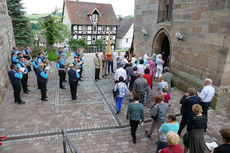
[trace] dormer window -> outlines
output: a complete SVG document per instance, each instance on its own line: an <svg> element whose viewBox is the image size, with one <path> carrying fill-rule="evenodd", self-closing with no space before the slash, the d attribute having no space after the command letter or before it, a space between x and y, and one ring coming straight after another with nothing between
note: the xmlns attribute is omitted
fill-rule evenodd
<svg viewBox="0 0 230 153"><path fill-rule="evenodd" d="M93 24L93 25L97 25L99 16L99 13L97 9L95 8L93 12L88 15L90 15L90 19Z"/></svg>
<svg viewBox="0 0 230 153"><path fill-rule="evenodd" d="M94 25L96 25L98 20L98 15L96 14L92 14L92 21Z"/></svg>

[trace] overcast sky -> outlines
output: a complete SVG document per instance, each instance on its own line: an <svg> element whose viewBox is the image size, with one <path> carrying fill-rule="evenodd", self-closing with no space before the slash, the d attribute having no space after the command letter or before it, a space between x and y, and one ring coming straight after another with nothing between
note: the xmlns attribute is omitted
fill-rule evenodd
<svg viewBox="0 0 230 153"><path fill-rule="evenodd" d="M24 3L25 10L27 14L35 14L50 13L56 8L62 8L63 6L63 0L22 0L22 3ZM113 6L116 15L123 15L121 16L133 15L134 13L134 0L79 0L82 1L92 2L101 3L111 3Z"/></svg>

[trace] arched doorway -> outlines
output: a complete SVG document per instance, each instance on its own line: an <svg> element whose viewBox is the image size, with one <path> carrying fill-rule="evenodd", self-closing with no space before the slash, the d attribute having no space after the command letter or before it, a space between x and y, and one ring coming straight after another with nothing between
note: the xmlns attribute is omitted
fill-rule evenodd
<svg viewBox="0 0 230 153"><path fill-rule="evenodd" d="M171 56L170 49L170 40L167 32L163 29L161 29L156 35L154 39L153 44L152 53L161 54L162 54L163 60L165 61L164 68L165 66L170 67L170 54Z"/></svg>

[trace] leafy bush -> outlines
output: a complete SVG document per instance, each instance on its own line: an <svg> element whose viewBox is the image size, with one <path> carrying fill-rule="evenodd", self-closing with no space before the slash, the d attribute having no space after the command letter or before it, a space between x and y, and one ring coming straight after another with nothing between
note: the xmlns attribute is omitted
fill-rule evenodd
<svg viewBox="0 0 230 153"><path fill-rule="evenodd" d="M94 44L94 46L95 46L99 49L100 46L100 51L102 51L106 49L106 43L103 43L105 42L101 39L97 39Z"/></svg>
<svg viewBox="0 0 230 153"><path fill-rule="evenodd" d="M79 48L84 48L86 51L88 49L88 45L86 41L87 40L83 38L76 40L78 39L71 38L68 43L69 44L69 48L73 51L77 50Z"/></svg>
<svg viewBox="0 0 230 153"><path fill-rule="evenodd" d="M48 51L48 60L51 61L57 61L57 57L58 59L57 54L57 49L55 48L53 48L53 51ZM46 50L45 49L45 51L46 51Z"/></svg>

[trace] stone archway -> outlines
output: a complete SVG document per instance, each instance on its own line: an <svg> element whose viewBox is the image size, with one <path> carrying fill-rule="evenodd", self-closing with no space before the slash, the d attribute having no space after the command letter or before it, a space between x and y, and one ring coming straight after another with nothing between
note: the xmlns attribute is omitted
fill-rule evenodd
<svg viewBox="0 0 230 153"><path fill-rule="evenodd" d="M163 55L163 60L165 61L165 65L163 66L169 66L170 61L171 49L171 43L170 38L167 32L165 31L167 30L162 29L160 30L159 30L155 36L154 40L153 41L152 53L161 54Z"/></svg>

